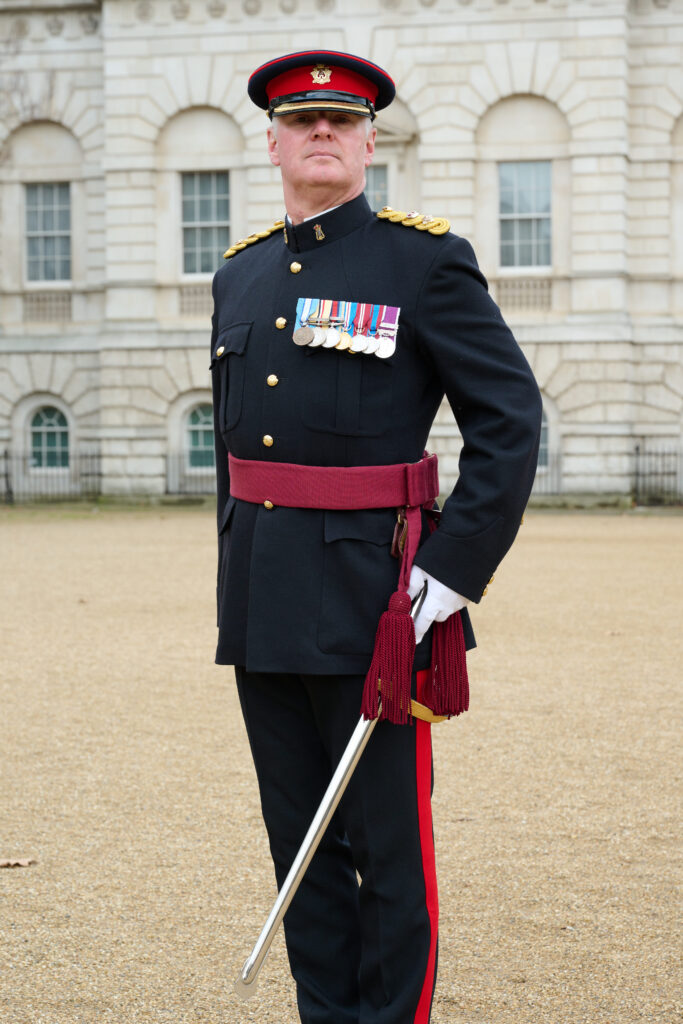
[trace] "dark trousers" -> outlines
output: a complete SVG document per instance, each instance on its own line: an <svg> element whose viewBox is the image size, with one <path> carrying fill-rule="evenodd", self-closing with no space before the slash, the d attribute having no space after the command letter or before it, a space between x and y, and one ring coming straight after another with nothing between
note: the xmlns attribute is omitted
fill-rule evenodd
<svg viewBox="0 0 683 1024"><path fill-rule="evenodd" d="M286 942L302 1024L428 1024L436 975L438 907L431 812L432 766L430 725L419 721L402 727L383 722L376 727L337 811L284 918ZM359 717L363 677L251 673L235 668L239 695L257 774L261 800L278 886L282 884Z"/></svg>

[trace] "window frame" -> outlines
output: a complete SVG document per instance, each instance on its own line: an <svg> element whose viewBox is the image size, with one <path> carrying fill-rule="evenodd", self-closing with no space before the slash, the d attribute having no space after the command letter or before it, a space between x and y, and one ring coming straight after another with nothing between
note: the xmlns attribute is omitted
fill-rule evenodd
<svg viewBox="0 0 683 1024"><path fill-rule="evenodd" d="M62 410L57 406L43 403L33 410L28 420L29 441L28 452L30 461L29 468L31 472L48 472L52 473L61 471L67 474L71 466L71 439L68 419ZM55 452L59 454L63 453L65 447L59 443L59 436L66 435L66 463L60 462L52 466L45 461L38 464L34 463L36 449L34 442L37 433L41 438L41 458L47 459L50 453L46 440L50 433L54 433L57 438L54 448ZM64 423L52 424L43 424L36 426L35 421L38 416L49 412L56 413Z"/></svg>
<svg viewBox="0 0 683 1024"><path fill-rule="evenodd" d="M23 208L24 216L24 244L25 254L24 276L27 284L40 285L46 288L51 288L56 284L71 284L73 279L72 253L73 249L72 206L71 181L56 180L58 181L23 182L24 198ZM32 190L41 190L49 187L53 189L66 189L68 225L67 229L54 228L49 230L42 226L32 230L29 225L29 217L32 209L29 201ZM55 255L51 258L57 264L67 260L69 275L51 278L43 276L31 278L30 269L32 259L30 252L30 239L38 239L43 242L49 238L57 239L66 237L68 240L68 256ZM42 203L42 192L38 191L39 203L34 208L40 220L45 211L51 209ZM45 264L49 258L42 253L38 259L41 265ZM57 203L51 207L53 214L57 213L63 208Z"/></svg>
<svg viewBox="0 0 683 1024"><path fill-rule="evenodd" d="M498 260L499 271L519 270L524 271L532 271L553 269L553 161L545 159L532 160L497 160L498 184L498 241L499 245ZM516 210L510 213L504 213L502 208L503 204L502 167L514 168L516 173L520 167L528 167L533 166L537 168L541 166L546 167L548 176L546 186L549 199L549 211L546 213L535 210L527 212ZM529 244L534 252L541 244L547 244L549 252L548 262L524 262L503 263L503 246L509 244L502 236L502 227L504 222L516 224L527 221L532 224L532 239L527 243L515 238L512 243L514 255L522 245ZM535 221L547 221L549 226L547 243L536 240L533 236L533 226ZM516 199L521 191L515 181L513 188L513 193ZM538 190L531 194L535 197Z"/></svg>
<svg viewBox="0 0 683 1024"><path fill-rule="evenodd" d="M230 171L226 169L216 170L184 170L179 172L178 177L180 192L180 235L181 239L180 252L180 275L184 281L203 280L208 276L213 276L220 265L220 258L230 245L231 231L231 221L230 217L232 205ZM224 221L215 220L209 221L186 221L184 214L185 203L191 199L198 206L203 198L199 189L192 198L185 195L184 181L191 176L197 179L199 185L199 178L212 176L214 186L219 175L225 175L227 183L228 220ZM217 265L209 270L187 270L185 265L186 259L185 233L187 229L195 229L201 232L206 229L219 230L222 227L226 232L225 246L217 245ZM212 191L209 197L214 208L220 197L218 191ZM205 247L200 246L191 250L200 259Z"/></svg>
<svg viewBox="0 0 683 1024"><path fill-rule="evenodd" d="M184 417L184 429L183 433L185 444L183 449L184 461L184 472L194 475L205 475L209 473L215 473L216 461L213 410L212 402L200 401L188 408ZM206 445L199 448L193 448L190 442L190 437L193 430L210 434L211 440L210 450ZM197 451L205 452L211 450L213 461L209 464L192 466L191 455ZM205 424L191 425L191 415L201 410L207 410L207 419Z"/></svg>

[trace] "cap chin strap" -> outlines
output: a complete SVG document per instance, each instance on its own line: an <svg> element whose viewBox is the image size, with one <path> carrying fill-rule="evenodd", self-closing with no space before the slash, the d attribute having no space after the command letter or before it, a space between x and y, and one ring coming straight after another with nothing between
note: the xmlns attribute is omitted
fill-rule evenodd
<svg viewBox="0 0 683 1024"><path fill-rule="evenodd" d="M268 109L269 118L291 113L321 110L341 111L369 117L374 121L375 115L374 106L370 100L349 93L326 90L320 91L291 94L275 97L271 100Z"/></svg>

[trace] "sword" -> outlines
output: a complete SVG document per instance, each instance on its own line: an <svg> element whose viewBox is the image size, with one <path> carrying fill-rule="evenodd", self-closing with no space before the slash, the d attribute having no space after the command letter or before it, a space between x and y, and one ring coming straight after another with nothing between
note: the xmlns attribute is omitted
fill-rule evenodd
<svg viewBox="0 0 683 1024"><path fill-rule="evenodd" d="M319 806L260 934L235 981L235 991L243 1000L252 997L256 992L258 975L275 935L312 859L371 736L378 722L382 704L380 699L377 717L370 720L360 719L345 749ZM411 617L415 620L425 600L428 583L412 602Z"/></svg>

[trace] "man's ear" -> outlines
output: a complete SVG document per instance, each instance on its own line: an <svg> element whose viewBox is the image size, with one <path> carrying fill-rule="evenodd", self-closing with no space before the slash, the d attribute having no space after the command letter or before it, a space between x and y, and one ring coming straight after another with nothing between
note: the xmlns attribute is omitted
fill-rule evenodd
<svg viewBox="0 0 683 1024"><path fill-rule="evenodd" d="M280 166L280 161L277 146L277 138L271 126L267 130L268 154L271 163L276 166Z"/></svg>
<svg viewBox="0 0 683 1024"><path fill-rule="evenodd" d="M375 141L377 132L376 128L373 127L368 134L366 142L365 160L364 162L366 167L370 165L373 159L375 150Z"/></svg>

